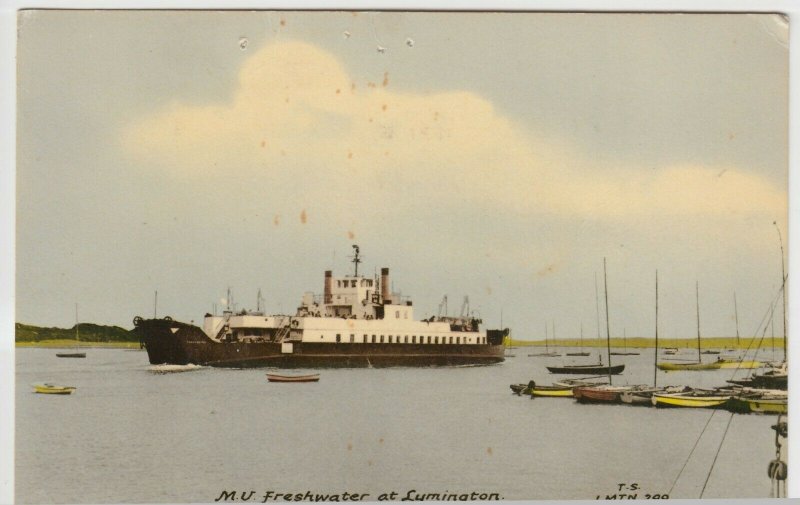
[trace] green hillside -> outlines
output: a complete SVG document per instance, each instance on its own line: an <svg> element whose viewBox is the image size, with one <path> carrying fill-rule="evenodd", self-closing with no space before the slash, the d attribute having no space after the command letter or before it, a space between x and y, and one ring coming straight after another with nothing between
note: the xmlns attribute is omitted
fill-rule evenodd
<svg viewBox="0 0 800 505"><path fill-rule="evenodd" d="M116 326L108 326L89 323L79 323L78 328L80 343L89 342L95 343L118 342L138 342L138 338L132 331ZM20 343L34 343L57 340L75 340L76 334L75 325L71 328L41 327L19 323L15 323L15 342Z"/></svg>

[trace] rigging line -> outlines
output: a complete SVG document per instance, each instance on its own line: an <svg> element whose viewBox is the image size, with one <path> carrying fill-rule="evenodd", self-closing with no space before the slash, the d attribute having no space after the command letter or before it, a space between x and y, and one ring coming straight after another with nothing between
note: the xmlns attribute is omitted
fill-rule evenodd
<svg viewBox="0 0 800 505"><path fill-rule="evenodd" d="M730 412L730 416L728 422L724 431L717 450L708 473L702 488L699 498L702 498L714 467L720 452L732 420L735 414Z"/></svg>
<svg viewBox="0 0 800 505"><path fill-rule="evenodd" d="M758 330L763 326L764 327L761 338L759 341L753 356L753 360L757 357L758 351L763 341L767 327L766 323L767 317L774 308L775 305L782 292L785 287L785 283L779 289L772 300L769 309L766 310L757 328L754 333L754 337L750 339L750 342L744 353L744 357L747 356L754 342L754 338L757 337ZM740 369L743 359L737 364L737 366L733 371L731 375L731 380ZM753 375L753 370L751 370L749 375Z"/></svg>
<svg viewBox="0 0 800 505"><path fill-rule="evenodd" d="M681 469L677 475L670 488L667 494L672 497L672 492L679 479L683 472L696 449L701 439L711 420L718 410L714 409L709 417L700 433L695 442Z"/></svg>

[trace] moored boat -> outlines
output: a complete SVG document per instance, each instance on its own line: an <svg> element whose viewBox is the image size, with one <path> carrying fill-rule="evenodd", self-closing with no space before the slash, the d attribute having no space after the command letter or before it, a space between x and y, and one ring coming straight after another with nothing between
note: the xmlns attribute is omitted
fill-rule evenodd
<svg viewBox="0 0 800 505"><path fill-rule="evenodd" d="M679 393L653 393L652 398L652 404L657 407L705 408L721 408L725 406L728 401L732 396L730 392L725 392L705 390L692 390Z"/></svg>
<svg viewBox="0 0 800 505"><path fill-rule="evenodd" d="M390 291L389 268L382 268L380 277L372 279L358 274L359 250L355 245L354 274L334 278L331 271L325 271L323 294L305 293L295 315L267 315L259 310L234 312L230 306L221 316L206 314L202 328L166 317L158 319L134 318L135 331L146 349L151 364L193 364L220 367L256 367L301 368L339 367L435 366L483 365L504 361L504 338L509 334L508 329L481 329L482 321L464 310L461 316L438 315L422 320L414 320L414 306L409 298Z"/></svg>
<svg viewBox="0 0 800 505"><path fill-rule="evenodd" d="M43 383L41 384L33 384L33 386L35 393L44 394L64 395L68 395L77 389L72 386L63 386L57 385L50 383Z"/></svg>
<svg viewBox="0 0 800 505"><path fill-rule="evenodd" d="M718 361L717 362L703 363L688 363L666 362L661 362L656 365L660 370L667 371L700 371L721 369L722 365L722 362Z"/></svg>
<svg viewBox="0 0 800 505"><path fill-rule="evenodd" d="M574 388L573 395L578 402L585 403L616 403L620 402L620 394L633 388L626 386L598 385L600 386L583 386Z"/></svg>
<svg viewBox="0 0 800 505"><path fill-rule="evenodd" d="M302 382L317 382L320 378L320 374L294 375L266 374L268 381L271 382L295 383Z"/></svg>
<svg viewBox="0 0 800 505"><path fill-rule="evenodd" d="M552 373L557 374L608 375L618 375L624 371L625 366L624 364L609 366L611 367L600 364L595 364L591 365L575 365L549 366L545 367Z"/></svg>
<svg viewBox="0 0 800 505"><path fill-rule="evenodd" d="M85 358L87 353L83 352L72 352L70 353L56 353L56 356L60 358Z"/></svg>

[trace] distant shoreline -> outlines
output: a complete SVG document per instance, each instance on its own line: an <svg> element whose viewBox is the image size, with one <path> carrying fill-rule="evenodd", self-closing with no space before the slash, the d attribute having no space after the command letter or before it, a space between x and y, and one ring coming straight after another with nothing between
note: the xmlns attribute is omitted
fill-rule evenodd
<svg viewBox="0 0 800 505"><path fill-rule="evenodd" d="M764 349L769 348L783 349L784 343L784 338L740 338L738 344L736 337L708 337L701 339L701 349L743 349L741 350L760 348ZM547 345L553 347L568 347L605 348L607 344L606 339L584 338L582 344L580 339L559 339L547 341ZM611 348L655 348L655 338L630 337L626 339L620 338L610 338L610 344ZM697 349L697 338L660 338L658 342L658 348L678 348ZM544 347L546 344L544 340L523 340L511 339L507 345L522 347Z"/></svg>
<svg viewBox="0 0 800 505"><path fill-rule="evenodd" d="M65 339L56 339L54 340L28 341L20 341L15 343L15 347L22 348L50 348L55 349L80 347L81 348L108 348L137 349L141 348L139 342L98 342L80 341Z"/></svg>

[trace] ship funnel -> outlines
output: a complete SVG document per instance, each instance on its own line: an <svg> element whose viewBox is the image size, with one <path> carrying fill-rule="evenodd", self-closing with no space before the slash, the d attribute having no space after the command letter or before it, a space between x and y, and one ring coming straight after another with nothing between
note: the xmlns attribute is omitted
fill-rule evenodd
<svg viewBox="0 0 800 505"><path fill-rule="evenodd" d="M325 271L324 284L324 289L323 304L330 304L332 301L332 271L328 270L329 271Z"/></svg>
<svg viewBox="0 0 800 505"><path fill-rule="evenodd" d="M391 299L389 279L389 268L381 268L381 296L384 303L390 303Z"/></svg>

